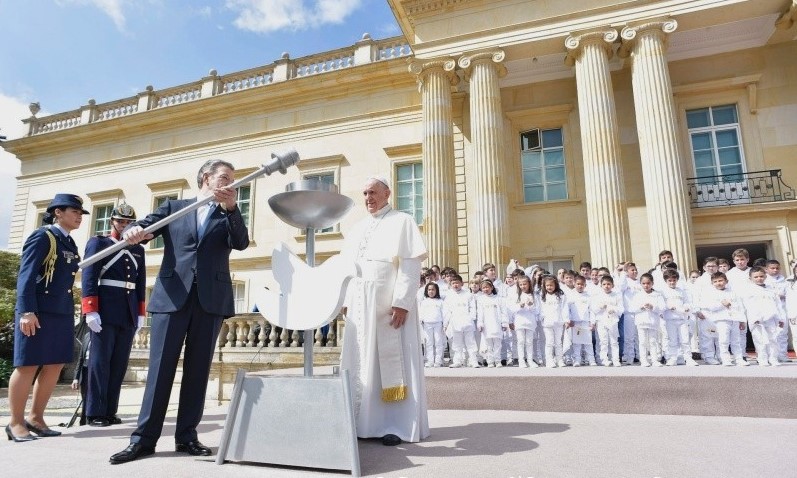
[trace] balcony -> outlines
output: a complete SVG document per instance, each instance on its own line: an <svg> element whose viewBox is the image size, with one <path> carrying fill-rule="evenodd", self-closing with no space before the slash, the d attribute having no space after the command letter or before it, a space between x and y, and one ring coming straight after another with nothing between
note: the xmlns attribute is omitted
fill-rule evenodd
<svg viewBox="0 0 797 478"><path fill-rule="evenodd" d="M687 185L691 208L696 208L750 204L795 200L795 190L783 182L781 169L736 174L687 178Z"/></svg>

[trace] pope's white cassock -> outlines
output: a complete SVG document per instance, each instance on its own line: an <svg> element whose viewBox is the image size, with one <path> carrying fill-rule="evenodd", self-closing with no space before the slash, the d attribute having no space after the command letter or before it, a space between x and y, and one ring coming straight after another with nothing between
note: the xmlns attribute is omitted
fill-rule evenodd
<svg viewBox="0 0 797 478"><path fill-rule="evenodd" d="M422 261L427 257L427 251L420 233L412 217L387 206L359 222L348 235L341 254L354 258L361 269L363 277L350 280L346 298L347 313L341 367L350 373L358 437L365 438L394 434L406 442L417 442L429 435L425 381L416 300ZM392 306L408 310L406 322L398 330L391 326Z"/></svg>

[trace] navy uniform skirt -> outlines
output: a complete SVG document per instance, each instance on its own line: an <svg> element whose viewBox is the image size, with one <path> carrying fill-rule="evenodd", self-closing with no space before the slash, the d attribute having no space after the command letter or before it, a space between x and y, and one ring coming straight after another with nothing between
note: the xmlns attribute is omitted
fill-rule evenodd
<svg viewBox="0 0 797 478"><path fill-rule="evenodd" d="M73 359L74 335L74 318L72 314L65 315L46 313L37 314L40 326L35 335L27 337L19 330L19 317L15 320L14 341L14 367L35 365L60 364L70 363Z"/></svg>

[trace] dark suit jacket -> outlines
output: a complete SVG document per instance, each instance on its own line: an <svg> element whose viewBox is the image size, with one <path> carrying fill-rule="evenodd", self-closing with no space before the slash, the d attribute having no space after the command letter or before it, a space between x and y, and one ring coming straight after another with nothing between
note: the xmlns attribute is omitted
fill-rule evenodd
<svg viewBox="0 0 797 478"><path fill-rule="evenodd" d="M200 304L207 313L229 317L235 315L232 284L229 266L229 256L232 249L243 250L249 246L248 230L238 207L229 214L218 205L211 214L203 236L198 240L196 214L192 212L174 221L154 232L155 236L162 236L164 243L164 253L160 271L147 308L151 313L171 313L182 308L195 280ZM134 223L144 228L196 202L196 198L168 201L147 217Z"/></svg>

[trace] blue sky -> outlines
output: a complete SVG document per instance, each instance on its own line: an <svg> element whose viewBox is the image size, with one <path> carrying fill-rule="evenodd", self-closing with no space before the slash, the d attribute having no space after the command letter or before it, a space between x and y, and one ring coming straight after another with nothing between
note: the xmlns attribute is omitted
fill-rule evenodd
<svg viewBox="0 0 797 478"><path fill-rule="evenodd" d="M77 109L91 99L101 103L131 96L144 90L147 84L159 89L199 80L212 69L224 74L272 63L286 51L294 58L352 45L367 31L375 40L400 35L400 30L385 0L5 0L0 1L0 134L12 139L22 136L25 131L20 120L29 116L28 103L38 101L41 106L40 116ZM9 225L19 160L0 150L0 249L7 247Z"/></svg>

